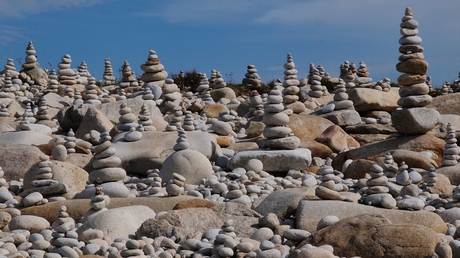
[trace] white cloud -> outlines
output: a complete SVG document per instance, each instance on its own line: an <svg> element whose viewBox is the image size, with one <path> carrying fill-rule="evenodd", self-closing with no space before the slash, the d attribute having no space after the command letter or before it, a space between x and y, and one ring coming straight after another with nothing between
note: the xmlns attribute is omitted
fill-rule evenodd
<svg viewBox="0 0 460 258"><path fill-rule="evenodd" d="M91 6L97 4L104 2L104 0L20 0L16 1L8 0L0 0L0 17L23 17L29 14L33 14L45 12L51 10L55 10L63 8L74 8Z"/></svg>
<svg viewBox="0 0 460 258"><path fill-rule="evenodd" d="M0 25L0 45L7 45L12 42L16 41L18 39L26 39L26 38L23 33L23 30L15 27L9 26Z"/></svg>

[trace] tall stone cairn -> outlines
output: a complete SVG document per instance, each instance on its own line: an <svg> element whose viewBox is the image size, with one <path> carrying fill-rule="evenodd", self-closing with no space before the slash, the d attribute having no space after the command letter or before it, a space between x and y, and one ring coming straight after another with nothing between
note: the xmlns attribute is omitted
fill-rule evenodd
<svg viewBox="0 0 460 258"><path fill-rule="evenodd" d="M420 45L422 40L418 35L418 22L413 19L413 14L411 8L407 7L400 26L400 31L402 36L399 40L400 46L399 51L402 55L398 58L400 62L395 66L397 71L403 73L398 79L400 100L399 98L398 103L402 108L395 110L392 114L392 121L393 125L398 132L405 134L423 134L433 129L439 123L440 115L436 110L424 107L432 102L432 97L428 94L430 89L426 82L426 75L428 68L428 63L423 60L424 56L422 52L424 49Z"/></svg>

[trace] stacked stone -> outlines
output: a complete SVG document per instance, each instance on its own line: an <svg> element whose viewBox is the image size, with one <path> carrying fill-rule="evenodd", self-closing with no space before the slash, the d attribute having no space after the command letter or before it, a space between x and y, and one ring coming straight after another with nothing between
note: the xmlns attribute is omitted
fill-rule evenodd
<svg viewBox="0 0 460 258"><path fill-rule="evenodd" d="M77 71L76 73L78 78L77 79L77 83L79 84L86 85L88 82L88 78L92 76L91 75L87 68L87 66L86 62L82 61L82 63L78 66Z"/></svg>
<svg viewBox="0 0 460 258"><path fill-rule="evenodd" d="M298 148L300 144L300 140L296 137L291 135L292 130L287 126L289 122L289 117L286 113L282 112L284 109L282 93L278 90L271 90L267 99L267 103L264 105L265 111L263 118L263 122L266 126L263 132L263 134L266 139L263 139L260 143L261 148L282 149L288 149L292 150Z"/></svg>
<svg viewBox="0 0 460 258"><path fill-rule="evenodd" d="M127 97L126 96L125 90L124 89L120 89L120 93L119 94L116 98L116 101L125 100L126 100Z"/></svg>
<svg viewBox="0 0 460 258"><path fill-rule="evenodd" d="M164 66L160 63L160 59L157 55L155 51L151 50L149 52L148 60L143 64L139 67L145 72L141 75L141 80L147 84L153 84L162 87L164 83L164 80L168 77L168 73L164 70Z"/></svg>
<svg viewBox="0 0 460 258"><path fill-rule="evenodd" d="M113 70L112 65L110 59L111 58L105 58L105 66L103 76L104 81L108 84L111 84L115 82L116 81L116 77L113 74Z"/></svg>
<svg viewBox="0 0 460 258"><path fill-rule="evenodd" d="M72 98L74 98L74 90L70 85L66 85L64 90L65 96L71 99Z"/></svg>
<svg viewBox="0 0 460 258"><path fill-rule="evenodd" d="M70 129L65 138L65 141L64 145L66 148L68 154L77 152L76 151L75 149L76 145L76 140L75 134L72 129Z"/></svg>
<svg viewBox="0 0 460 258"><path fill-rule="evenodd" d="M58 65L59 70L57 71L58 77L60 84L67 85L72 85L77 84L77 82L76 78L77 74L74 69L70 68L71 66L71 56L67 54L66 54L61 58L61 62Z"/></svg>
<svg viewBox="0 0 460 258"><path fill-rule="evenodd" d="M355 84L359 87L368 88L372 88L373 86L372 82L372 78L369 78L369 70L366 64L362 61L359 64L359 68L358 68L356 73L357 77L355 79Z"/></svg>
<svg viewBox="0 0 460 258"><path fill-rule="evenodd" d="M412 180L409 174L408 170L409 168L407 164L403 161L404 162L401 162L398 168L398 173L396 176L396 183L397 183L404 186L409 185L412 183Z"/></svg>
<svg viewBox="0 0 460 258"><path fill-rule="evenodd" d="M385 153L384 156L383 164L384 166L384 175L388 178L395 178L398 173L398 167L394 161L393 157L391 153Z"/></svg>
<svg viewBox="0 0 460 258"><path fill-rule="evenodd" d="M209 90L206 90L200 95L199 96L205 104L215 104L215 102L212 97Z"/></svg>
<svg viewBox="0 0 460 258"><path fill-rule="evenodd" d="M446 127L447 133L445 137L445 141L446 143L444 147L443 157L441 162L442 166L453 166L457 165L459 157L460 151L460 149L457 144L457 140L455 136L455 131L452 126L451 123L447 123L447 129Z"/></svg>
<svg viewBox="0 0 460 258"><path fill-rule="evenodd" d="M425 83L427 84L430 90L430 92L434 90L432 84L432 80L431 76L427 76L426 81Z"/></svg>
<svg viewBox="0 0 460 258"><path fill-rule="evenodd" d="M171 196L178 196L184 193L185 190L184 187L186 179L186 178L179 174L175 173L173 173L173 178L167 181L166 188L167 193Z"/></svg>
<svg viewBox="0 0 460 258"><path fill-rule="evenodd" d="M108 210L106 207L110 202L110 198L109 196L104 194L101 184L103 183L99 180L97 180L95 187L95 193L94 195L90 197L90 208L85 214L81 220L82 224L83 223L89 219L97 214L104 212Z"/></svg>
<svg viewBox="0 0 460 258"><path fill-rule="evenodd" d="M246 86L247 87L254 88L258 88L262 86L262 84L260 76L258 75L256 67L253 65L248 65L247 68L247 74L246 72L245 77L242 81L242 84Z"/></svg>
<svg viewBox="0 0 460 258"><path fill-rule="evenodd" d="M161 105L162 107L165 111L170 110L179 105L182 98L182 96L179 89L177 85L175 84L173 79L167 78L164 82L164 86L163 84L162 91L163 93L161 97L163 101Z"/></svg>
<svg viewBox="0 0 460 258"><path fill-rule="evenodd" d="M49 72L48 79L49 77L48 88L47 86L46 92L52 93L56 93L58 92L58 88L60 83L59 82L58 77L55 70L53 69ZM70 87L70 85L68 84L66 85Z"/></svg>
<svg viewBox="0 0 460 258"><path fill-rule="evenodd" d="M101 102L99 99L97 88L99 87L96 84L96 79L93 77L89 77L88 79L88 83L89 84L85 85L85 90L84 103L87 104L101 104Z"/></svg>
<svg viewBox="0 0 460 258"><path fill-rule="evenodd" d="M291 109L295 113L300 113L305 112L306 108L304 104L298 101L300 96L296 95L300 92L299 86L300 82L297 78L297 74L298 72L295 68L295 64L291 55L291 54L287 53L287 61L284 65L285 70L284 73L284 79L283 86L284 88L282 92L283 96L283 102L286 109Z"/></svg>
<svg viewBox="0 0 460 258"><path fill-rule="evenodd" d="M38 104L38 108L37 112L35 116L36 120L41 121L47 121L51 120L51 116L49 115L48 106L46 99L42 97L39 102Z"/></svg>
<svg viewBox="0 0 460 258"><path fill-rule="evenodd" d="M10 75L8 71L5 75L5 78L3 86L1 87L0 98L8 98L14 100L15 98L15 93L14 95L15 89L13 86L11 75Z"/></svg>
<svg viewBox="0 0 460 258"><path fill-rule="evenodd" d="M448 94L453 92L451 88L449 83L448 82L444 82L441 88L441 95L448 95Z"/></svg>
<svg viewBox="0 0 460 258"><path fill-rule="evenodd" d="M29 122L33 124L34 123L36 122L36 118L35 117L32 109L31 104L32 103L28 102L25 108L24 113L23 115L25 119L29 121Z"/></svg>
<svg viewBox="0 0 460 258"><path fill-rule="evenodd" d="M235 230L234 225L234 221L231 219L227 219L226 221L225 219L223 226L221 227L221 231L219 231L219 234L222 234L227 235L233 238L236 238L236 233L234 232Z"/></svg>
<svg viewBox="0 0 460 258"><path fill-rule="evenodd" d="M98 180L102 181L102 185L108 182L116 182L122 180L126 177L126 171L122 168L118 167L121 163L121 158L114 156L116 151L111 145L111 138L108 132L103 132L105 133L101 133L100 144L95 148L95 152L93 166L94 169L90 172L89 179L90 183L94 183Z"/></svg>
<svg viewBox="0 0 460 258"><path fill-rule="evenodd" d="M59 248L64 246L77 247L82 247L82 243L78 242L78 235L76 232L72 232L75 227L75 221L67 212L67 207L63 205L60 208L58 215L52 225L53 230L52 237L53 237L50 241L51 245Z"/></svg>
<svg viewBox="0 0 460 258"><path fill-rule="evenodd" d="M185 115L183 125L182 123L182 128L187 131L193 131L197 129L196 125L195 120L192 115L192 112L187 110L186 112L185 110Z"/></svg>
<svg viewBox="0 0 460 258"><path fill-rule="evenodd" d="M144 130L144 128L140 124L137 128L133 127L131 127L129 131L123 137L125 141L130 142L134 142L140 140L142 137L142 133Z"/></svg>
<svg viewBox="0 0 460 258"><path fill-rule="evenodd" d="M429 189L430 188L436 186L437 180L438 182L437 174L434 168L432 168L427 171L426 172L423 177L423 181L425 182L427 189L428 191Z"/></svg>
<svg viewBox="0 0 460 258"><path fill-rule="evenodd" d="M365 195L361 197L360 202L369 205L377 206L392 209L396 207L396 201L390 193L389 195L389 188L386 186L388 182L388 178L384 174L384 169L380 166L376 164L371 166L371 170L368 174L372 177L366 181L367 188L365 191Z"/></svg>
<svg viewBox="0 0 460 258"><path fill-rule="evenodd" d="M144 100L154 100L155 98L155 97L151 89L146 87L146 89L145 87L143 91L142 98Z"/></svg>
<svg viewBox="0 0 460 258"><path fill-rule="evenodd" d="M308 78L308 83L310 86L310 91L308 92L308 96L315 98L319 98L324 95L326 88L326 87L321 85L321 77L318 70L315 68L314 64L311 63Z"/></svg>
<svg viewBox="0 0 460 258"><path fill-rule="evenodd" d="M156 131L156 129L153 124L153 121L151 120L151 116L150 112L149 112L146 104L144 103L141 108L141 110L138 116L138 124L143 126L144 130L147 131Z"/></svg>
<svg viewBox="0 0 460 258"><path fill-rule="evenodd" d="M400 62L396 65L397 72L405 73L398 78L398 83L400 87L399 92L400 98L397 103L403 108L396 110L392 113L393 125L398 132L408 134L423 134L433 129L438 123L440 119L440 115L436 110L424 107L432 102L432 98L429 94L429 87L425 84L428 67L428 63L423 60L424 56L422 52L424 49L420 45L422 40L418 35L418 22L414 20L412 11L409 6L405 11L405 15L402 19L402 23L400 24L402 36L399 41L400 45L399 51L402 55L398 58Z"/></svg>
<svg viewBox="0 0 460 258"><path fill-rule="evenodd" d="M324 111L322 112L331 110L332 111L351 109L354 109L353 102L350 100L348 100L348 95L346 92L346 85L344 81L340 78L339 77L339 82L334 88L334 94L335 94L333 98L334 100L328 103L323 110Z"/></svg>
<svg viewBox="0 0 460 258"><path fill-rule="evenodd" d="M135 87L139 86L138 81L137 83L137 78L135 74L132 70L127 60L124 60L124 63L121 69L122 69L122 77L121 81L119 85L121 88L125 88L130 86Z"/></svg>
<svg viewBox="0 0 460 258"><path fill-rule="evenodd" d="M166 127L165 130L168 131L177 131L179 127L180 128L181 128L183 120L183 112L181 108L182 107L177 106L173 109L173 113L174 117L172 117L169 123Z"/></svg>
<svg viewBox="0 0 460 258"><path fill-rule="evenodd" d="M199 76L200 76L200 80L199 85L196 89L196 93L197 92L201 94L205 92L204 91L209 89L210 87L208 79L206 74L204 73L200 73Z"/></svg>
<svg viewBox="0 0 460 258"><path fill-rule="evenodd" d="M162 179L159 175L159 170L157 169L153 169L148 175L149 178L152 178L152 183L151 181L150 186L148 189L148 195L151 196L163 196L165 195L163 191L162 184Z"/></svg>
<svg viewBox="0 0 460 258"><path fill-rule="evenodd" d="M127 103L124 103L120 105L119 115L120 113L119 122L117 125L117 129L120 131L129 131L132 127L136 127L139 125L134 121L136 120L136 116L132 113L132 109L125 104Z"/></svg>
<svg viewBox="0 0 460 258"><path fill-rule="evenodd" d="M211 72L211 79L210 77L209 82L210 88L214 88L215 80L216 80L217 72L214 68Z"/></svg>
<svg viewBox="0 0 460 258"><path fill-rule="evenodd" d="M217 70L216 75L216 77L214 83L213 82L213 87L214 89L218 89L225 88L227 84L226 83L222 77L222 75Z"/></svg>
<svg viewBox="0 0 460 258"><path fill-rule="evenodd" d="M343 79L344 79L348 72L350 67L350 64L348 60L345 60L343 64L340 65L340 73L339 77Z"/></svg>
<svg viewBox="0 0 460 258"><path fill-rule="evenodd" d="M7 64L3 67L5 68L0 74L6 74L4 73L9 72L10 76L14 77L18 77L19 76L19 72L16 70L13 59L9 59L11 58L7 59Z"/></svg>
<svg viewBox="0 0 460 258"><path fill-rule="evenodd" d="M22 115L22 119L19 123L16 128L17 131L31 131L30 123L27 119L27 117L25 113Z"/></svg>
<svg viewBox="0 0 460 258"><path fill-rule="evenodd" d="M391 82L389 78L384 78L384 79L379 81L375 84L373 88L376 90L378 90L386 92L390 91L391 87Z"/></svg>
<svg viewBox="0 0 460 258"><path fill-rule="evenodd" d="M0 107L0 117L7 117L9 116L9 112L6 104L1 104Z"/></svg>
<svg viewBox="0 0 460 258"><path fill-rule="evenodd" d="M40 160L41 160L38 164L38 168L36 172L35 177L31 184L32 184L33 187L46 187L57 183L59 183L51 178L53 178L52 169L53 164L50 160L49 156L45 155L44 156L40 156Z"/></svg>
<svg viewBox="0 0 460 258"><path fill-rule="evenodd" d="M79 106L83 104L84 103L84 99L83 101L80 91L75 88L74 91L74 100L72 104L74 106ZM91 102L95 102L94 98L92 101L91 99ZM86 89L86 86L85 87Z"/></svg>
<svg viewBox="0 0 460 258"><path fill-rule="evenodd" d="M39 63L37 62L36 51L34 48L32 41L29 41L26 51L26 59L24 64L22 64L22 68L25 70L30 70L34 68L39 67Z"/></svg>

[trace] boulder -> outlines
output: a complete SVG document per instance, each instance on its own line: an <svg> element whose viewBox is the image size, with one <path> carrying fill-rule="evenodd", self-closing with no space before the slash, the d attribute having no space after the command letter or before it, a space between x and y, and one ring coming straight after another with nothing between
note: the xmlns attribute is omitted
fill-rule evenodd
<svg viewBox="0 0 460 258"><path fill-rule="evenodd" d="M460 168L460 163L454 166L443 166L436 168L436 169L435 173L443 175L449 179L451 184L454 185L460 185L460 172L459 174Z"/></svg>
<svg viewBox="0 0 460 258"><path fill-rule="evenodd" d="M439 112L441 114L447 114L460 115L460 102L458 101L460 98L460 93L451 93L453 94L442 95L438 96L432 100L430 104L425 107L428 108L433 108Z"/></svg>
<svg viewBox="0 0 460 258"><path fill-rule="evenodd" d="M44 154L38 148L34 146L11 143L9 144L0 144L0 165L4 172L4 177L8 183L12 180L19 180L20 178L24 178L25 173L36 163L40 161L40 156Z"/></svg>
<svg viewBox="0 0 460 258"><path fill-rule="evenodd" d="M388 92L378 91L373 89L365 88L354 88L348 92L349 100L353 101L355 110L360 111L370 111L374 110L392 112L398 108L397 102L400 98L399 93L399 88L393 87Z"/></svg>
<svg viewBox="0 0 460 258"><path fill-rule="evenodd" d="M229 110L225 105L221 104L207 104L203 109L201 112L201 115L206 115L206 117L211 118L218 118L220 113L223 112L229 112Z"/></svg>
<svg viewBox="0 0 460 258"><path fill-rule="evenodd" d="M364 258L387 257L426 257L434 253L436 245L443 240L436 232L429 228L424 226L411 223L393 223L388 219L381 215L374 215L367 214L350 217L342 220L319 231L313 236L313 245L331 245L334 249L334 254L343 257L359 256Z"/></svg>
<svg viewBox="0 0 460 258"><path fill-rule="evenodd" d="M223 87L225 88L214 89L210 91L210 94L214 101L217 102L222 98L225 98L231 100L236 98L236 95L232 88L227 87Z"/></svg>
<svg viewBox="0 0 460 258"><path fill-rule="evenodd" d="M312 141L316 139L320 135L328 128L335 124L327 119L320 117L303 113L299 114L294 114L289 115L289 123L288 125L291 129L295 136L299 138L301 142L301 146L304 141Z"/></svg>
<svg viewBox="0 0 460 258"><path fill-rule="evenodd" d="M88 178L88 172L87 172L81 168L66 162L64 162L53 160L52 171L53 177L52 179L58 182L67 186L67 191L65 194L61 195L67 199L71 199L78 193L85 189ZM24 175L24 191L33 190L40 191L36 188L31 184L37 174L38 167L38 163L30 168ZM47 189L42 189L45 191Z"/></svg>
<svg viewBox="0 0 460 258"><path fill-rule="evenodd" d="M361 122L361 118L359 114L356 110L336 110L338 111L334 111L327 113L321 113L321 111L316 111L312 113L329 120L335 124L341 126L347 126L359 124Z"/></svg>
<svg viewBox="0 0 460 258"><path fill-rule="evenodd" d="M413 211L397 210L378 208L373 206L369 206L361 204L338 201L308 200L302 200L299 204L296 215L296 224L298 229L306 230L312 233L316 231L317 224L324 216L332 215L336 216L340 219L366 214L371 215L381 215L385 217L394 224L404 224L408 223L415 224L427 227L438 233L445 234L447 227L442 218L438 215L432 212L422 210L420 211Z"/></svg>
<svg viewBox="0 0 460 258"><path fill-rule="evenodd" d="M340 171L344 174L344 178L348 178L357 179L365 178L366 173L370 172L371 171L371 167L375 164L375 162L370 160L364 159L358 159L354 160L350 163L345 171L344 172L342 168Z"/></svg>
<svg viewBox="0 0 460 258"><path fill-rule="evenodd" d="M42 231L50 228L50 222L49 222L45 219L44 218L32 215L20 215L12 218L10 222L8 224L8 229L12 231L13 230L26 230L30 232L31 233L39 233Z"/></svg>
<svg viewBox="0 0 460 258"><path fill-rule="evenodd" d="M130 206L110 209L106 211L97 214L91 217L78 228L76 232L80 234L86 230L93 229L101 230L105 236L111 239L122 238L129 238L129 236L134 234L143 223L145 221L155 217L156 213L148 207L143 205L132 205Z"/></svg>
<svg viewBox="0 0 460 258"><path fill-rule="evenodd" d="M152 132L143 132L143 137L139 141L133 142L126 142L123 138L123 134L118 134L113 140L112 146L116 151L116 156L120 158L122 162L121 167L133 174L142 175L146 175L146 171L149 169L160 169L165 159L174 152L173 147L176 143L178 136L176 131L169 132L167 131L156 131ZM212 161L216 160L222 153L220 148L216 141L215 137L206 132L200 131L186 131L187 139L190 145L189 149L198 151Z"/></svg>
<svg viewBox="0 0 460 258"><path fill-rule="evenodd" d="M398 109L393 112L391 116L392 123L394 127L398 132L406 134L423 134L432 130L435 126L439 124L441 120L440 114L434 109L422 107L418 107L416 108L406 108Z"/></svg>
<svg viewBox="0 0 460 258"><path fill-rule="evenodd" d="M279 218L284 219L288 218L296 213L299 202L304 199L311 199L315 197L315 191L314 187L300 187L298 188L292 188L282 189L275 191L271 193L259 204L254 208L255 211L263 215L268 215L266 214L272 213L276 214Z"/></svg>
<svg viewBox="0 0 460 258"><path fill-rule="evenodd" d="M233 169L240 167L244 167L249 160L253 159L257 159L262 161L264 171L271 172L286 172L292 169L295 170L302 170L306 169L310 166L312 159L310 150L302 148L300 148L293 150L271 150L257 149L245 150L237 152L229 161L227 165L228 168Z"/></svg>
<svg viewBox="0 0 460 258"><path fill-rule="evenodd" d="M410 150L416 152L429 151L433 152L438 157L442 157L445 141L438 138L432 133L427 133L420 135L409 135L390 139L376 143L362 146L360 148L340 153L333 159L332 166L336 169L341 170L344 162L348 159L368 159L373 160L384 155L382 154L398 149ZM440 164L440 158L436 160L437 164Z"/></svg>
<svg viewBox="0 0 460 258"><path fill-rule="evenodd" d="M326 145L331 148L332 151L337 152L352 148L359 148L360 146L358 142L353 138L346 133L340 126L336 125L332 125L325 130L322 134L315 139L317 141Z"/></svg>
<svg viewBox="0 0 460 258"><path fill-rule="evenodd" d="M16 144L29 145L36 145L45 144L51 141L52 137L48 135L41 133L33 131L12 131L10 132L1 132L0 135L0 144L11 144L18 145Z"/></svg>
<svg viewBox="0 0 460 258"><path fill-rule="evenodd" d="M427 170L431 168L435 168L438 166L435 160L432 159L428 156L421 153L409 150L404 150L399 149L389 152L393 155L393 160L398 164L399 164L404 161L410 168L422 168Z"/></svg>
<svg viewBox="0 0 460 258"><path fill-rule="evenodd" d="M83 138L87 134L89 134L93 130L100 132L98 133L109 132L114 126L114 124L100 111L94 108L88 108L84 116L81 121L80 125L74 135L78 138Z"/></svg>

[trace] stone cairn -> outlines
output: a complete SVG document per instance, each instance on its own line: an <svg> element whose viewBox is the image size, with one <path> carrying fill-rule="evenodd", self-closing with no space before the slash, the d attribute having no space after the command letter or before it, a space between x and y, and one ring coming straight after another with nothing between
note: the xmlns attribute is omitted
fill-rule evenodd
<svg viewBox="0 0 460 258"><path fill-rule="evenodd" d="M384 156L383 165L384 171L384 175L388 178L395 178L398 173L398 167L396 163L394 161L393 157L391 153L386 153L382 156Z"/></svg>
<svg viewBox="0 0 460 258"><path fill-rule="evenodd" d="M185 190L184 187L186 179L186 178L179 174L175 173L173 173L173 178L169 180L168 181L166 185L166 192L167 192L169 196L178 196L184 193Z"/></svg>
<svg viewBox="0 0 460 258"><path fill-rule="evenodd" d="M78 67L77 71L79 76L78 81L79 84L86 85L88 82L88 78L92 76L91 75L87 68L87 65L85 61L82 61L82 62Z"/></svg>
<svg viewBox="0 0 460 258"><path fill-rule="evenodd" d="M297 137L292 135L292 130L288 126L289 121L289 117L286 113L282 112L284 109L282 93L278 90L271 90L267 99L267 103L264 105L265 111L263 118L263 122L266 126L263 131L263 135L266 139L261 140L259 144L261 148L280 149L285 149L292 150L297 149L300 145L300 141Z"/></svg>
<svg viewBox="0 0 460 258"><path fill-rule="evenodd" d="M443 157L441 162L442 166L453 166L457 165L459 157L460 151L460 149L457 144L457 140L455 136L455 131L452 126L451 123L447 123L447 129L446 127L447 133L445 137L445 141L446 143L444 147Z"/></svg>
<svg viewBox="0 0 460 258"><path fill-rule="evenodd" d="M164 112L170 110L171 110L176 106L180 105L181 100L182 98L179 87L175 84L173 79L167 78L164 82L164 86L163 84L162 91L163 93L161 97L163 101L161 104L161 110Z"/></svg>
<svg viewBox="0 0 460 258"><path fill-rule="evenodd" d="M185 110L184 122L183 120L182 128L187 131L192 131L197 130L197 122L196 124L194 117L193 119L192 112L188 110L186 112Z"/></svg>
<svg viewBox="0 0 460 258"><path fill-rule="evenodd" d="M322 79L318 70L318 69L315 68L314 64L311 63L308 78L308 83L310 86L310 90L307 95L313 98L319 98L324 95L326 91L326 87L321 85L321 79Z"/></svg>
<svg viewBox="0 0 460 258"><path fill-rule="evenodd" d="M141 107L141 110L138 116L138 124L143 126L144 130L147 131L156 131L156 129L153 124L153 122L151 119L151 115L145 102Z"/></svg>
<svg viewBox="0 0 460 258"><path fill-rule="evenodd" d="M84 103L84 99L83 101L81 94L79 90L75 88L74 91L74 99L72 103L73 106L77 106L77 107L83 104ZM91 102L93 102L92 100ZM88 101L87 103L89 103ZM86 89L86 86L85 87Z"/></svg>
<svg viewBox="0 0 460 258"><path fill-rule="evenodd" d="M105 58L105 66L103 76L103 80L104 78L105 83L109 84L113 84L116 80L116 78L113 74L113 70L112 65L110 59L111 58Z"/></svg>
<svg viewBox="0 0 460 258"><path fill-rule="evenodd" d="M372 78L369 78L369 70L366 64L362 61L359 64L359 68L358 68L356 73L357 77L356 76L354 83L355 81L356 86L364 88L372 88L373 86L372 82Z"/></svg>
<svg viewBox="0 0 460 258"><path fill-rule="evenodd" d="M58 93L59 83L60 85L56 71L53 69L49 71L48 79L49 78L48 86L45 90L45 93ZM68 84L66 85L70 87L70 85Z"/></svg>
<svg viewBox="0 0 460 258"><path fill-rule="evenodd" d="M248 65L247 68L247 74L246 72L245 77L242 81L242 84L246 86L246 87L250 87L252 89L256 89L261 87L262 85L261 79L257 72L257 70L255 66L253 65Z"/></svg>
<svg viewBox="0 0 460 258"><path fill-rule="evenodd" d="M212 71L211 69L211 76L209 80L210 87L213 88L214 88L215 84L215 81L217 77L217 70L213 69Z"/></svg>
<svg viewBox="0 0 460 258"><path fill-rule="evenodd" d="M384 170L379 164L375 164L371 166L371 170L368 174L372 177L366 181L367 188L365 191L365 195L363 195L359 201L361 203L374 206L377 206L390 209L394 209L397 205L396 201L393 197L389 192L389 188L386 186L388 182L388 178L384 174Z"/></svg>
<svg viewBox="0 0 460 258"><path fill-rule="evenodd" d="M389 78L385 78L382 80L377 81L373 87L373 89L386 92L390 91L391 87L391 82Z"/></svg>
<svg viewBox="0 0 460 258"><path fill-rule="evenodd" d="M453 93L453 91L451 87L449 82L444 82L442 86L441 87L441 95L448 95L449 93Z"/></svg>
<svg viewBox="0 0 460 258"><path fill-rule="evenodd" d="M85 90L84 103L87 104L101 104L101 101L99 100L98 91L97 92L98 87L96 84L96 79L93 77L89 77L88 79L88 83L89 84L85 85ZM75 93L75 100L77 96Z"/></svg>
<svg viewBox="0 0 460 258"><path fill-rule="evenodd" d="M65 138L66 143L65 141L64 145L66 149L68 154L74 153L76 152L75 148L76 146L76 142L77 138L75 136L75 132L74 134L73 129L70 129Z"/></svg>
<svg viewBox="0 0 460 258"><path fill-rule="evenodd" d="M17 71L15 66L14 63L13 59L9 59L11 58L7 59L7 63L4 67L4 70L0 72L0 74L6 74L4 73L9 72L10 76L14 78L19 76L19 72Z"/></svg>
<svg viewBox="0 0 460 258"><path fill-rule="evenodd" d="M51 116L49 115L48 106L46 99L42 97L39 101L38 105L38 109L36 114L35 117L38 123L40 123L40 121L49 121L51 120Z"/></svg>
<svg viewBox="0 0 460 258"><path fill-rule="evenodd" d="M110 198L109 196L104 194L102 187L102 181L100 180L96 180L95 185L95 191L94 195L90 197L90 208L81 219L82 224L83 223L89 219L97 214L104 212L108 210L106 207L110 202Z"/></svg>
<svg viewBox="0 0 460 258"><path fill-rule="evenodd" d="M392 120L394 128L400 133L409 134L423 134L433 129L438 123L440 119L440 115L436 110L424 107L432 102L432 98L429 94L429 88L426 84L426 73L428 69L428 63L423 60L423 47L420 46L422 40L418 35L418 22L413 19L413 14L411 8L407 7L405 11L405 15L402 19L402 23L400 24L402 37L399 40L400 46L399 51L402 55L398 58L400 62L396 65L396 70L404 74L398 77L398 83L400 87L399 92L400 98L397 103L403 108L395 110L392 114Z"/></svg>
<svg viewBox="0 0 460 258"><path fill-rule="evenodd" d="M24 70L30 70L36 67L39 67L39 63L37 62L36 51L33 45L32 41L29 41L26 51L26 59L24 64L22 64L23 71Z"/></svg>
<svg viewBox="0 0 460 258"><path fill-rule="evenodd" d="M200 93L198 94L203 94L204 92L205 91L209 89L210 87L208 79L206 73L200 73L199 76L200 76L200 80L199 85L196 89L196 92Z"/></svg>
<svg viewBox="0 0 460 258"><path fill-rule="evenodd" d="M132 108L128 107L126 103L124 103L120 105L119 115L120 113L119 122L117 125L117 129L120 131L125 131L123 132L129 131L133 127L135 128L139 125L134 121L136 121L136 117L132 112Z"/></svg>
<svg viewBox="0 0 460 258"><path fill-rule="evenodd" d="M10 76L9 72L6 72L5 77L4 83L0 90L0 98L8 98L14 100L15 98L15 93L14 95L15 89L13 86L11 75Z"/></svg>
<svg viewBox="0 0 460 258"><path fill-rule="evenodd" d="M334 111L350 109L354 109L353 102L350 100L348 100L348 95L346 91L346 85L344 81L340 78L339 77L339 82L334 88L334 94L333 101L329 102L323 109L323 113L329 111Z"/></svg>
<svg viewBox="0 0 460 258"><path fill-rule="evenodd" d="M105 133L101 133L100 140L100 144L95 148L95 152L93 166L94 169L89 173L89 179L90 183L94 183L98 180L101 180L102 187L105 183L116 182L122 180L126 177L126 171L122 168L118 167L121 165L121 158L114 156L116 151L111 145L111 138L108 132L103 132ZM121 187L125 186L121 183L120 183Z"/></svg>
<svg viewBox="0 0 460 258"><path fill-rule="evenodd" d="M166 127L165 130L168 131L177 131L179 127L180 128L181 128L183 120L183 112L180 106L176 106L173 110L173 115L174 115L171 119L169 123Z"/></svg>
<svg viewBox="0 0 460 258"><path fill-rule="evenodd" d="M124 63L122 67L121 66L122 72L122 78L120 84L119 83L120 88L135 87L139 86L138 81L137 83L137 78L131 67L127 60L124 60Z"/></svg>
<svg viewBox="0 0 460 258"><path fill-rule="evenodd" d="M249 98L249 109L248 113L244 115L244 117L249 118L257 116L263 116L264 112L264 104L263 100L261 96L256 89L251 92L251 96Z"/></svg>
<svg viewBox="0 0 460 258"><path fill-rule="evenodd" d="M146 62L139 67L145 72L140 77L142 81L146 83L146 87L148 85L156 85L160 87L162 87L166 78L168 77L168 73L165 71L164 66L160 63L160 59L154 50L150 50L148 58Z"/></svg>
<svg viewBox="0 0 460 258"><path fill-rule="evenodd" d="M72 60L71 61L71 56L67 54L66 54L61 58L61 62L58 65L59 70L57 71L58 77L60 84L67 85L72 85L77 84L76 75L77 75L74 69L70 68Z"/></svg>
<svg viewBox="0 0 460 258"><path fill-rule="evenodd" d="M58 248L65 246L75 246L77 247L82 245L78 240L78 235L76 232L72 232L75 228L75 221L67 212L67 207L64 205L60 207L58 215L52 225L53 230L52 237L54 237L50 240L50 244Z"/></svg>
<svg viewBox="0 0 460 258"><path fill-rule="evenodd" d="M293 61L292 55L289 52L287 55L287 61L284 65L285 70L284 73L284 79L283 86L284 88L282 92L283 96L283 102L286 109L291 109L295 113L300 113L305 112L306 108L304 104L298 101L300 96L296 95L300 92L299 86L300 82L297 78L297 74L298 72L295 68L295 64Z"/></svg>

